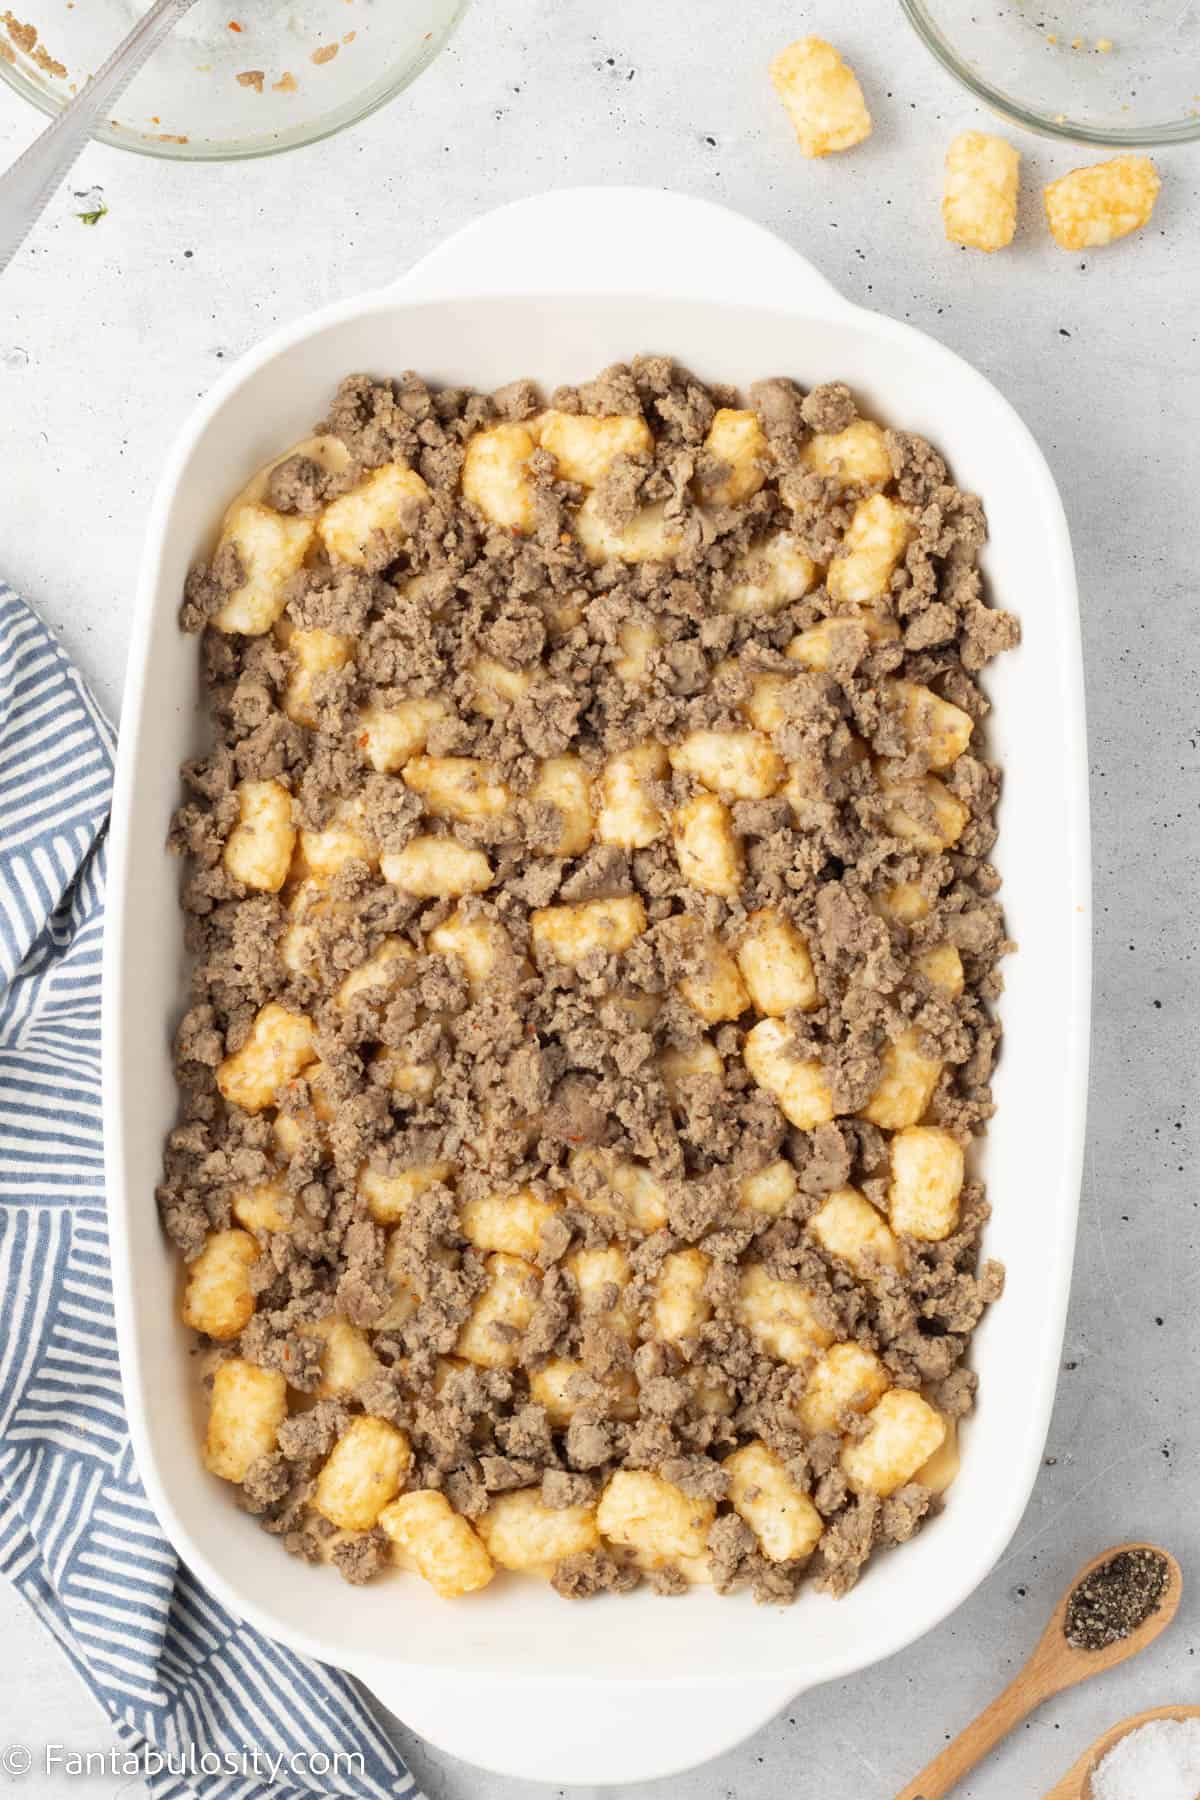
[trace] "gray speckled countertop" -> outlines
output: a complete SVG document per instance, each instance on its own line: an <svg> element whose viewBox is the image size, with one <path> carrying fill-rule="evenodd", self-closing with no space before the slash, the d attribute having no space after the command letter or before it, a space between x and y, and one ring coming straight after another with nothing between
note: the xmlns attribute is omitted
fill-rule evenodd
<svg viewBox="0 0 1200 1800"><path fill-rule="evenodd" d="M892 4L855 0L800 11L777 0L737 9L723 0L612 0L603 8L538 0L479 1L447 53L407 96L356 130L293 157L234 167L173 166L92 150L0 287L0 569L51 621L111 711L117 714L142 516L166 446L189 407L229 360L281 321L389 279L458 225L498 203L554 184L654 182L728 202L785 235L853 298L912 321L972 359L1015 403L1045 448L1065 497L1079 566L1090 719L1096 891L1096 1015L1090 1133L1075 1287L1057 1405L1040 1482L1008 1554L971 1603L911 1650L854 1679L807 1695L741 1748L696 1773L643 1791L688 1800L888 1800L1016 1669L1074 1566L1105 1544L1141 1535L1173 1546L1189 1576L1200 1571L1200 1414L1193 1400L1200 1336L1196 1163L1197 849L1200 844L1200 658L1196 591L1200 392L1200 164L1185 148L1161 154L1165 188L1152 227L1139 238L1088 256L1059 252L1039 227L1037 187L1085 156L1027 137L1023 229L1014 248L991 259L950 250L939 235L939 164L950 134L988 120L929 60ZM1200 1602L1192 1589L1170 1634L1145 1660L1051 1704L960 1790L965 1800L1004 1800L1045 1792L1101 1728L1142 1706L1200 1699ZM771 53L805 29L832 36L859 70L876 116L875 136L853 155L812 165L799 158L764 74ZM103 1748L105 1729L56 1648L26 1627L10 1591L0 1588L0 1736ZM430 1752L398 1731L430 1800L512 1800L520 1789ZM34 133L34 116L0 91L0 158L10 159ZM80 225L71 191L98 183L111 210L94 229ZM30 1791L63 1800L76 1784L49 1779ZM1005 598L1019 610L1038 606L1037 592Z"/></svg>

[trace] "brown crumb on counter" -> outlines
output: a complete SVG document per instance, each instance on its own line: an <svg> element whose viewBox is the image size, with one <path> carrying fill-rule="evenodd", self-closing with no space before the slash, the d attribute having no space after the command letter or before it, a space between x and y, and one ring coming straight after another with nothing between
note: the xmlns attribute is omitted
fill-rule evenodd
<svg viewBox="0 0 1200 1800"><path fill-rule="evenodd" d="M320 47L312 52L310 58L311 62L317 65L322 65L331 61L338 55L340 46L337 41Z"/></svg>
<svg viewBox="0 0 1200 1800"><path fill-rule="evenodd" d="M265 80L265 71L254 69L239 72L236 76L237 83L244 87L253 88L259 95L263 92Z"/></svg>
<svg viewBox="0 0 1200 1800"><path fill-rule="evenodd" d="M294 75L289 71L285 71L278 82L272 84L273 91L284 93L292 93L298 91L298 84Z"/></svg>

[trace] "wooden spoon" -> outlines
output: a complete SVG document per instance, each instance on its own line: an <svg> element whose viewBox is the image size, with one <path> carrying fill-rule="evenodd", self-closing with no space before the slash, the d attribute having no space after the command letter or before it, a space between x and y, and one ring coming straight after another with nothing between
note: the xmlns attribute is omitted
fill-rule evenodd
<svg viewBox="0 0 1200 1800"><path fill-rule="evenodd" d="M1045 1800L1092 1800L1091 1776L1102 1760L1118 1741L1135 1729L1151 1721L1162 1719L1179 1720L1200 1717L1200 1705L1181 1705L1153 1709L1131 1716L1112 1728L1095 1741L1060 1782L1045 1796Z"/></svg>
<svg viewBox="0 0 1200 1800"><path fill-rule="evenodd" d="M1005 1690L898 1796L896 1800L941 1800L996 1744L1048 1698L1121 1663L1145 1649L1173 1621L1181 1596L1182 1574L1173 1556L1153 1545L1130 1542L1105 1551L1080 1569L1061 1597L1031 1657ZM1105 1648L1092 1651L1075 1648L1067 1640L1064 1628L1065 1611L1071 1594L1092 1571L1124 1551L1148 1550L1164 1559L1168 1566L1168 1582L1155 1611L1130 1636Z"/></svg>

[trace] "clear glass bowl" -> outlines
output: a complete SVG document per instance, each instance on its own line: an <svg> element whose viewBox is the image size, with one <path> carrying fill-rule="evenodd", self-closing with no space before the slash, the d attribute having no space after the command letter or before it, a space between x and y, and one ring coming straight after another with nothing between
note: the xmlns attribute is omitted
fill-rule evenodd
<svg viewBox="0 0 1200 1800"><path fill-rule="evenodd" d="M1140 147L1200 138L1200 7L1195 0L1003 0L900 0L901 7L921 38L942 64L982 101L1020 126L1046 135L1088 144Z"/></svg>
<svg viewBox="0 0 1200 1800"><path fill-rule="evenodd" d="M107 144L140 153L184 160L226 160L274 154L329 136L384 105L422 72L447 42L470 0L198 0L122 96L118 115L96 135ZM42 112L55 115L124 36L149 0L0 0L0 13L11 4L7 26L0 23L0 77Z"/></svg>

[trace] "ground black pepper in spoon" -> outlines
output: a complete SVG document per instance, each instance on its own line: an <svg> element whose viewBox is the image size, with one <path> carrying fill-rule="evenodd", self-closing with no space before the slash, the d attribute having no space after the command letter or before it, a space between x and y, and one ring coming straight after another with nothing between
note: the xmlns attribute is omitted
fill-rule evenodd
<svg viewBox="0 0 1200 1800"><path fill-rule="evenodd" d="M1121 1551L1089 1572L1070 1593L1062 1626L1068 1643L1080 1650L1097 1651L1124 1640L1158 1609L1169 1582L1170 1572L1166 1558L1149 1547Z"/></svg>

